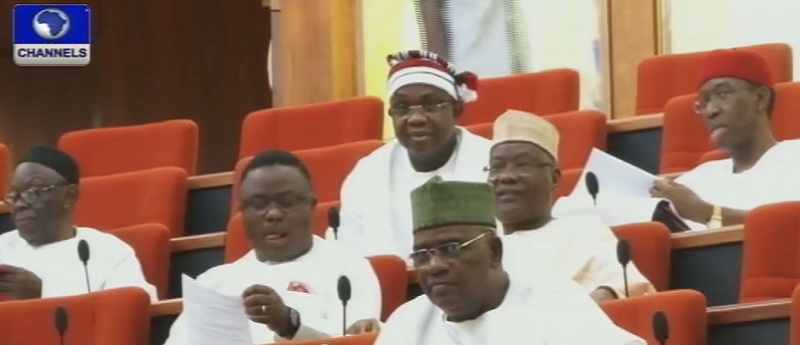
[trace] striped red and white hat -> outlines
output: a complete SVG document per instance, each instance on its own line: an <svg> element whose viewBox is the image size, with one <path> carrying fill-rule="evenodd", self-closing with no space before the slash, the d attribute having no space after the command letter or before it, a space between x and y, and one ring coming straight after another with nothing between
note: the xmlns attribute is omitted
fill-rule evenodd
<svg viewBox="0 0 800 345"><path fill-rule="evenodd" d="M387 58L390 68L387 85L389 95L393 94L401 87L412 84L424 84L436 87L446 92L455 99L465 102L477 101L478 76L473 73L465 71L460 71L452 64L434 53L412 50L388 55Z"/></svg>

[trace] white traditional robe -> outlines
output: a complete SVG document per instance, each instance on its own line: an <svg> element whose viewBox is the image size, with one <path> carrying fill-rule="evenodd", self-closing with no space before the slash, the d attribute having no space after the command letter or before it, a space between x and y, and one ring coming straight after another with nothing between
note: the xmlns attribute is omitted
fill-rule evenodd
<svg viewBox="0 0 800 345"><path fill-rule="evenodd" d="M587 344L610 345L647 345L643 340L617 327L592 299L573 282L566 279L550 279L536 283L529 283L511 276L511 284L503 302L498 308L487 312L476 319L459 323L447 322L443 311L432 304L427 296L422 295L398 308L382 328L375 345L509 345L566 345Z"/></svg>
<svg viewBox="0 0 800 345"><path fill-rule="evenodd" d="M87 264L90 288L92 292L123 287L140 287L148 293L154 302L158 299L155 287L145 280L140 263L133 249L127 244L115 236L92 228L78 227L73 238L37 247L29 245L16 230L0 235L0 265L6 264L23 268L37 275L42 281L42 298L79 295L87 293L86 276L83 264L78 255L78 242L83 239L87 241L90 251L90 257Z"/></svg>
<svg viewBox="0 0 800 345"><path fill-rule="evenodd" d="M271 287L280 295L286 305L297 310L300 315L301 328L295 338L300 339L319 332L334 336L341 335L342 327L342 304L338 298L337 287L338 278L345 274L351 282L352 297L347 306L347 326L361 319L379 319L381 311L381 292L377 276L367 259L355 255L333 242L314 236L313 248L304 255L290 262L278 263L259 262L252 250L240 259L232 263L215 267L200 275L196 279L199 284L225 295L240 296L245 289L255 284L259 284ZM165 345L195 345L186 343L188 331L185 321L179 316L173 325ZM272 343L281 339L265 325L249 322L252 338L255 344ZM291 291L287 290L292 283L300 283L308 289L310 293Z"/></svg>
<svg viewBox="0 0 800 345"><path fill-rule="evenodd" d="M413 246L410 192L437 174L445 180L452 180L476 182L487 182L488 176L484 169L487 165L492 142L459 127L458 143L454 152L449 161L437 171L424 173L414 171L409 160L407 151L396 139L387 143L359 161L344 182L341 191L340 227L338 231L339 242L365 256L389 254L407 258ZM329 228L325 238L334 239L332 232Z"/></svg>
<svg viewBox="0 0 800 345"><path fill-rule="evenodd" d="M574 280L589 294L602 285L612 288L619 298L625 298L625 287L622 268L617 259L616 250L618 239L611 230L601 219L591 215L570 215L552 220L543 227L533 230L519 231L502 237L504 247L503 266L512 277L522 277L531 278L543 273L557 275ZM633 297L656 292L654 287L639 271L634 263L630 262L627 268L629 296Z"/></svg>
<svg viewBox="0 0 800 345"><path fill-rule="evenodd" d="M602 26L596 1L576 0L450 0L445 2L443 13L448 30L452 35L450 59L460 68L474 72L482 78L503 76L518 72L534 72L558 68L573 68L580 72L581 108L594 108L599 106L602 99L601 89L600 34ZM422 0L405 0L402 49L423 49L421 34L421 17L417 15L415 3ZM515 71L512 67L512 53L517 54L522 61L522 70ZM513 32L513 36L506 35L509 30ZM511 46L520 48L513 52Z"/></svg>
<svg viewBox="0 0 800 345"><path fill-rule="evenodd" d="M677 178L676 182L683 184L693 191L703 200L709 203L723 207L744 210L751 210L756 207L768 204L800 200L800 140L787 140L777 144L767 151L763 155L753 167L740 173L733 173L733 163L731 158L706 162Z"/></svg>

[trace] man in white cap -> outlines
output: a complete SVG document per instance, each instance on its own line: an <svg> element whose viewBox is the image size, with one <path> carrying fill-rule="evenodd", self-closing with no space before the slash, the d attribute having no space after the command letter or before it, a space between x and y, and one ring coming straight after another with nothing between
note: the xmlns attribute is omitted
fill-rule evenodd
<svg viewBox="0 0 800 345"><path fill-rule="evenodd" d="M412 246L411 227L411 202L408 197L411 191L436 174L447 180L474 181L486 181L485 167L491 142L456 125L465 103L476 100L477 75L467 72L460 72L448 62L434 54L416 51L391 54L387 59L391 67L388 82L390 99L389 112L397 137L359 161L344 182L341 191L341 220L338 236L340 242L365 256L387 254L408 257ZM333 238L330 229L326 238Z"/></svg>
<svg viewBox="0 0 800 345"><path fill-rule="evenodd" d="M512 276L528 276L550 271L576 281L597 301L626 297L622 268L616 257L617 239L609 227L604 224L601 219L591 215L570 215L555 219L551 214L552 194L561 179L557 158L559 134L555 126L540 116L510 109L494 122L494 145L490 151L489 180L494 187L495 199L495 212L504 229L504 266ZM629 295L634 296L655 292L654 287L639 271L632 262L628 268L629 279L628 284Z"/></svg>

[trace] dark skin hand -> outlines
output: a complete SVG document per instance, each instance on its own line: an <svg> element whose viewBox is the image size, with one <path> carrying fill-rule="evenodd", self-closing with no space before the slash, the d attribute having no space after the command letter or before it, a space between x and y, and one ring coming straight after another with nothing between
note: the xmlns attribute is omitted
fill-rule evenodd
<svg viewBox="0 0 800 345"><path fill-rule="evenodd" d="M271 330L277 334L285 334L291 326L289 316L290 310L284 303L281 298L272 288L261 285L253 285L244 290L242 295L245 312L251 321L265 325Z"/></svg>
<svg viewBox="0 0 800 345"><path fill-rule="evenodd" d="M354 324L347 328L346 333L348 335L355 335L365 333L376 332L380 332L380 324L378 320L374 319L365 319L355 322Z"/></svg>
<svg viewBox="0 0 800 345"><path fill-rule="evenodd" d="M41 298L42 290L42 282L40 278L33 273L22 268L3 264L0 268L0 292L11 298L20 300Z"/></svg>
<svg viewBox="0 0 800 345"><path fill-rule="evenodd" d="M651 196L658 198L663 198L669 200L675 207L681 217L699 223L704 224L709 222L713 213L713 205L703 200L695 193L687 187L674 181L674 179L657 179L650 191ZM723 225L742 224L747 211L726 208L722 208Z"/></svg>
<svg viewBox="0 0 800 345"><path fill-rule="evenodd" d="M593 291L590 295L594 301L598 302L617 299L617 297L611 292L607 289L603 288L598 288Z"/></svg>

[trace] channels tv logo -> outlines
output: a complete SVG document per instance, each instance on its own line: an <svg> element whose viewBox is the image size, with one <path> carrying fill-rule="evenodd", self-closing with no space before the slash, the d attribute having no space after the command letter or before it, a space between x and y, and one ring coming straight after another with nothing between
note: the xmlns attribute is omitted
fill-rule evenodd
<svg viewBox="0 0 800 345"><path fill-rule="evenodd" d="M20 4L13 7L13 22L14 62L20 66L87 66L90 61L91 31L90 10L88 5L79 4L59 5Z"/></svg>

